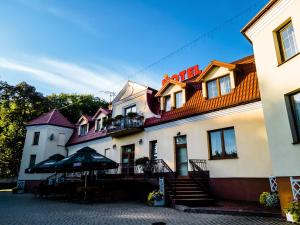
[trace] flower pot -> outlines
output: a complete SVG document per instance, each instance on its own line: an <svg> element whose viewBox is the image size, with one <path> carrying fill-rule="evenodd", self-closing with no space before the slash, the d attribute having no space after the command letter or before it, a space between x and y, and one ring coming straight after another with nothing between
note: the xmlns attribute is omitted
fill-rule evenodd
<svg viewBox="0 0 300 225"><path fill-rule="evenodd" d="M153 206L165 206L165 200L163 199L161 200L154 200L154 202Z"/></svg>
<svg viewBox="0 0 300 225"><path fill-rule="evenodd" d="M288 222L292 222L295 223L295 219L294 221L292 214L288 213L286 213L286 219Z"/></svg>

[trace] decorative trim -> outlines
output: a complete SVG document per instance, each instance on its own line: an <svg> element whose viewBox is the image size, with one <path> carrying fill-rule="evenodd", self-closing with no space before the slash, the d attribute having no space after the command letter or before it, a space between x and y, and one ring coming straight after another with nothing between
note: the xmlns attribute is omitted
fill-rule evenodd
<svg viewBox="0 0 300 225"><path fill-rule="evenodd" d="M253 36L254 36L258 33L267 25L271 22L274 21L275 18L279 16L279 14L294 2L296 0L281 0L283 1L279 1L268 11L258 20L255 23L255 24L246 31L247 36L252 40Z"/></svg>
<svg viewBox="0 0 300 225"><path fill-rule="evenodd" d="M146 128L145 129L146 133L148 131L153 131L166 128L173 127L193 122L198 121L207 120L234 114L235 113L240 113L263 108L262 107L262 103L263 102L259 101L257 102L251 103L234 107L233 107L226 109L200 115L178 120L162 124L156 125Z"/></svg>

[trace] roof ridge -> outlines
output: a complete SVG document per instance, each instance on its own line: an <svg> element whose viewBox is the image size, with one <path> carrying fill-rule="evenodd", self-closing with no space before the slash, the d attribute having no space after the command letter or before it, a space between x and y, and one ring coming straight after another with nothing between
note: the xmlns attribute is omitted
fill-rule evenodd
<svg viewBox="0 0 300 225"><path fill-rule="evenodd" d="M50 123L51 120L55 111L58 111L55 109L53 109L50 116L49 115L49 120L48 118L47 123Z"/></svg>

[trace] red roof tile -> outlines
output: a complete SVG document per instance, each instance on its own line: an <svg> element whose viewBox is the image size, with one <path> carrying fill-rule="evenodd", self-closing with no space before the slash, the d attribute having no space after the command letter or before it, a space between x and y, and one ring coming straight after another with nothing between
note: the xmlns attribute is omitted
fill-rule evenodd
<svg viewBox="0 0 300 225"><path fill-rule="evenodd" d="M188 83L189 88L187 92L187 101L183 107L166 112L162 112L161 118L154 117L146 119L145 124L146 127L152 126L184 118L202 114L222 109L261 100L260 99L260 96L255 64L253 56L249 56L244 58L237 61L233 62L237 66L236 79L236 86L232 92L226 95L218 97L211 99L207 99L203 98L202 91L202 87L201 83L192 80Z"/></svg>
<svg viewBox="0 0 300 225"><path fill-rule="evenodd" d="M92 126L92 128L90 128L87 134L83 136L78 135L78 126L76 130L75 129L72 135L67 144L68 146L77 144L93 140L102 138L108 135L106 130L99 131L95 131L95 126Z"/></svg>
<svg viewBox="0 0 300 225"><path fill-rule="evenodd" d="M26 126L41 125L52 125L70 128L75 128L74 124L73 124L56 109L53 110L47 113L45 113L38 117L26 123Z"/></svg>

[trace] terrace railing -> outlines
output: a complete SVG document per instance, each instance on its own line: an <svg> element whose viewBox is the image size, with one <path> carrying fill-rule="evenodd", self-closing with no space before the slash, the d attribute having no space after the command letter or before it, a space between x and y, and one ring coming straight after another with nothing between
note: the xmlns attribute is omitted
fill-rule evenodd
<svg viewBox="0 0 300 225"><path fill-rule="evenodd" d="M119 130L135 128L139 128L143 127L144 123L144 118L141 116L138 116L134 117L126 117L118 119L114 119L108 126L108 131L115 131Z"/></svg>
<svg viewBox="0 0 300 225"><path fill-rule="evenodd" d="M200 186L205 190L208 192L209 190L209 172L207 168L207 161L203 159L190 159L189 162L192 169L191 178Z"/></svg>

